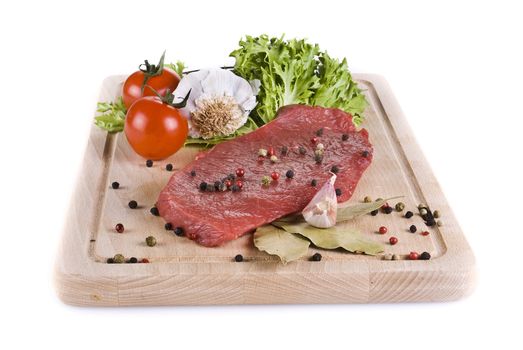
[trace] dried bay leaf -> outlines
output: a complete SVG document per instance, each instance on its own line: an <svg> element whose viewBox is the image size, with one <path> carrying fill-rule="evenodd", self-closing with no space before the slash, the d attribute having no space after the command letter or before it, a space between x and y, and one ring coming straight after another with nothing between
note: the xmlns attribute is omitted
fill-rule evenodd
<svg viewBox="0 0 523 350"><path fill-rule="evenodd" d="M300 258L307 254L310 243L309 241L272 225L265 225L258 228L257 229L254 234L254 245L260 250L272 255L277 255L281 260L283 264Z"/></svg>
<svg viewBox="0 0 523 350"><path fill-rule="evenodd" d="M336 223L351 220L357 217L371 212L378 209L384 205L388 201L402 197L400 196L390 198L368 203L361 203L349 205L345 204L338 205L337 218Z"/></svg>
<svg viewBox="0 0 523 350"><path fill-rule="evenodd" d="M283 229L289 233L297 233L309 239L315 246L326 249L335 249L340 247L352 253L361 252L370 255L376 255L383 252L384 250L381 244L368 240L357 231L351 228L344 227L340 225L325 229L314 228L306 223L275 222L274 224Z"/></svg>

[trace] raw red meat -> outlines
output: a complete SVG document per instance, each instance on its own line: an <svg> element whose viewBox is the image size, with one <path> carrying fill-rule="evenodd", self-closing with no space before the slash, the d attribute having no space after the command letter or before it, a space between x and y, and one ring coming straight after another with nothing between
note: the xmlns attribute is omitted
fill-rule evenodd
<svg viewBox="0 0 523 350"><path fill-rule="evenodd" d="M262 225L289 214L301 211L325 181L330 178L329 172L333 166L338 166L335 188L341 189L340 202L350 198L362 174L371 162L373 150L366 129L356 131L350 115L338 109L293 105L281 108L275 120L251 133L216 146L202 158L194 161L173 176L160 194L157 205L161 216L175 227L182 227L188 237L205 246L217 246L234 239ZM237 168L245 169L242 191L202 191L199 187L201 182L213 184L224 179L230 174L234 174ZM278 160L275 164L267 158L263 161L258 160L258 150L273 147ZM262 177L271 175L274 170L280 174L279 179L266 186L262 185ZM322 161L318 164L314 154L318 143L323 144L325 150ZM292 179L286 177L288 169L295 173ZM315 188L310 184L314 178L318 184ZM300 146L305 149L306 155L300 153ZM287 154L281 153L287 146ZM190 176L193 169L197 175Z"/></svg>

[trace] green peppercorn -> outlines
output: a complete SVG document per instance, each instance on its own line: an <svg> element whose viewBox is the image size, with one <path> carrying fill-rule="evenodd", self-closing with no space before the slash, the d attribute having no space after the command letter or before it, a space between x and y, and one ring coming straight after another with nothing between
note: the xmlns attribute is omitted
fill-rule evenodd
<svg viewBox="0 0 523 350"><path fill-rule="evenodd" d="M405 204L401 202L398 202L395 206L396 211L400 212L404 210L405 206Z"/></svg>
<svg viewBox="0 0 523 350"><path fill-rule="evenodd" d="M269 186L271 182L271 178L268 176L263 176L261 182L263 186Z"/></svg>
<svg viewBox="0 0 523 350"><path fill-rule="evenodd" d="M299 150L300 155L305 155L307 153L305 147L301 146L300 145Z"/></svg>
<svg viewBox="0 0 523 350"><path fill-rule="evenodd" d="M443 221L441 220L437 220L436 223L438 227L443 226Z"/></svg>
<svg viewBox="0 0 523 350"><path fill-rule="evenodd" d="M372 198L369 196L365 196L363 201L366 203L368 203L372 202Z"/></svg>
<svg viewBox="0 0 523 350"><path fill-rule="evenodd" d="M427 206L425 204L421 203L418 205L418 209L421 210L423 208L427 208Z"/></svg>
<svg viewBox="0 0 523 350"><path fill-rule="evenodd" d="M268 153L269 152L265 149L261 148L258 151L258 155L264 157L266 157Z"/></svg>
<svg viewBox="0 0 523 350"><path fill-rule="evenodd" d="M121 254L116 254L115 256L114 254L113 261L115 263L125 263L125 257Z"/></svg>
<svg viewBox="0 0 523 350"><path fill-rule="evenodd" d="M149 236L146 238L146 242L147 246L151 247L155 246L157 242L156 241L155 237L153 236Z"/></svg>
<svg viewBox="0 0 523 350"><path fill-rule="evenodd" d="M433 217L436 218L440 218L440 212L437 210L436 209L433 213Z"/></svg>
<svg viewBox="0 0 523 350"><path fill-rule="evenodd" d="M428 214L428 213L427 209L423 208L422 207L419 212L421 216L424 216Z"/></svg>
<svg viewBox="0 0 523 350"><path fill-rule="evenodd" d="M273 155L270 157L270 161L273 163L276 163L278 160L277 156Z"/></svg>

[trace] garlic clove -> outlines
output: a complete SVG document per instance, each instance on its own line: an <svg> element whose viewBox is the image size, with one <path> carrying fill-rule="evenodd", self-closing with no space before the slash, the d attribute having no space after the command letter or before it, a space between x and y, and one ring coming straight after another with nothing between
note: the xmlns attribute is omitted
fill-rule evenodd
<svg viewBox="0 0 523 350"><path fill-rule="evenodd" d="M308 223L312 226L319 228L327 228L332 227L336 224L337 210L337 201L334 183L336 179L336 175L333 175L320 189L305 208L303 209L302 214L307 223Z"/></svg>

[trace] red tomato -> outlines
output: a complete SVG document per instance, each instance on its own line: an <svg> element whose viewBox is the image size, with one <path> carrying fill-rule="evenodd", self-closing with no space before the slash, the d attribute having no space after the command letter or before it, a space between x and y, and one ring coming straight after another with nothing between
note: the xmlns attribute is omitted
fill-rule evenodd
<svg viewBox="0 0 523 350"><path fill-rule="evenodd" d="M131 146L136 153L147 159L156 160L164 159L175 153L183 146L188 134L188 125L187 121L181 114L178 109L163 103L161 99L157 97L143 97L135 102L128 111L126 117L124 131L128 141Z"/></svg>
<svg viewBox="0 0 523 350"><path fill-rule="evenodd" d="M148 79L144 88L143 95L141 89L146 76L144 72L140 71L136 71L127 78L123 86L122 97L123 95L123 101L127 109L138 99L144 96L156 96L156 95L152 88L162 96L164 96L167 90L174 91L178 85L180 79L175 72L168 68L163 68L161 74L153 76Z"/></svg>

